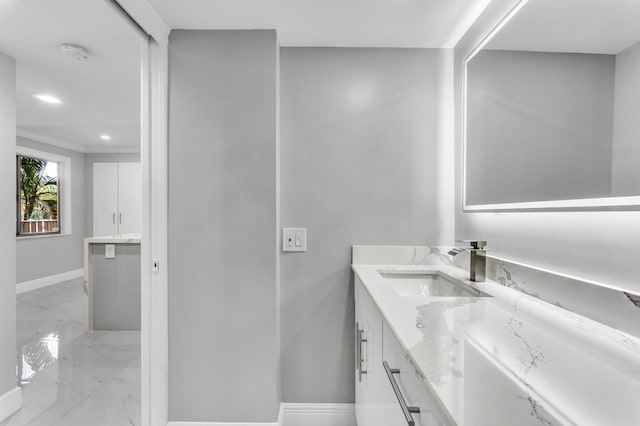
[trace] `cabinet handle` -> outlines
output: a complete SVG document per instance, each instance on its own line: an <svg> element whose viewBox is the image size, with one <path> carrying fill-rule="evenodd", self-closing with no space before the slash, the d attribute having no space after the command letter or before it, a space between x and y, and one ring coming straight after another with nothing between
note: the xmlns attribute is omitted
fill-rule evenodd
<svg viewBox="0 0 640 426"><path fill-rule="evenodd" d="M356 323L356 368L359 373L359 382L363 381L362 380L362 375L367 373L367 371L363 369L362 346L362 344L367 342L367 339L363 337L364 330L359 328L359 323Z"/></svg>
<svg viewBox="0 0 640 426"><path fill-rule="evenodd" d="M116 214L115 211L112 215L112 220L114 225L116 222Z"/></svg>
<svg viewBox="0 0 640 426"><path fill-rule="evenodd" d="M119 223L122 224L122 213L119 213Z"/></svg>
<svg viewBox="0 0 640 426"><path fill-rule="evenodd" d="M391 369L386 361L383 361L383 366L388 377L396 397L400 405L408 425L411 426L415 426L415 422L411 414L419 414L420 412L419 407L412 406L408 406L393 375L396 374L400 374L400 369Z"/></svg>

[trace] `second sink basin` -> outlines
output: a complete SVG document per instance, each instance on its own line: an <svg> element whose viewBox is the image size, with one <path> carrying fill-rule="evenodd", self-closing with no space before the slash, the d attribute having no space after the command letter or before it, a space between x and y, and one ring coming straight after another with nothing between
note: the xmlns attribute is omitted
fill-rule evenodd
<svg viewBox="0 0 640 426"><path fill-rule="evenodd" d="M472 287L467 284L447 275L437 272L384 270L380 270L379 273L385 280L400 296L408 297L491 297L490 295Z"/></svg>

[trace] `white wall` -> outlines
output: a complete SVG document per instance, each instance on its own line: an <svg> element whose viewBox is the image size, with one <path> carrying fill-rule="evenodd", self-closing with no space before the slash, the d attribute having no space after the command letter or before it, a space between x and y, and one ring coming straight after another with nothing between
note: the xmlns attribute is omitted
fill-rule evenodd
<svg viewBox="0 0 640 426"><path fill-rule="evenodd" d="M16 260L17 282L19 283L83 268L83 240L85 236L85 177L84 154L19 137L16 144L23 147L64 156L70 158L71 172L71 212L60 211L61 215L71 214L72 227L69 235L46 236L30 238L16 238L17 256ZM70 187L68 182L61 182L61 192Z"/></svg>
<svg viewBox="0 0 640 426"><path fill-rule="evenodd" d="M614 115L612 173L612 194L619 196L640 194L640 167L639 163L640 157L640 41L616 55L615 70L615 92Z"/></svg>
<svg viewBox="0 0 640 426"><path fill-rule="evenodd" d="M17 187L13 184L16 178L15 174L16 166L15 158L16 148L16 65L14 59L0 53L0 172L1 180L6 184L0 185L0 196L3 201L0 205L0 268L0 348L0 397L16 387L16 262L15 220L16 216L15 192Z"/></svg>
<svg viewBox="0 0 640 426"><path fill-rule="evenodd" d="M488 240L492 254L542 267L623 287L640 293L640 271L637 267L638 254L637 249L640 232L640 212L629 211L607 212L517 212L491 213L463 213L461 205L461 172L462 74L464 58L517 2L513 0L493 0L455 48L456 150L456 238L480 238Z"/></svg>
<svg viewBox="0 0 640 426"><path fill-rule="evenodd" d="M446 151L452 144L449 121L452 98L448 51L432 49L284 48L281 52L282 152L281 161L281 221L283 227L307 227L307 253L283 253L281 258L282 390L284 402L354 402L353 361L353 283L351 269L351 246L357 244L404 245L449 244L453 242L453 200L448 185L453 173L452 155Z"/></svg>

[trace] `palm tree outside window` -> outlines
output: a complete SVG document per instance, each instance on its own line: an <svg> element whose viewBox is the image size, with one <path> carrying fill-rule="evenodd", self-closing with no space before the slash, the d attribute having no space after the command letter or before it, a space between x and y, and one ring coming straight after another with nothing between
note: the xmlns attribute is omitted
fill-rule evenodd
<svg viewBox="0 0 640 426"><path fill-rule="evenodd" d="M24 156L17 156L17 235L29 235L52 234L60 233L59 210L59 181L60 163Z"/></svg>

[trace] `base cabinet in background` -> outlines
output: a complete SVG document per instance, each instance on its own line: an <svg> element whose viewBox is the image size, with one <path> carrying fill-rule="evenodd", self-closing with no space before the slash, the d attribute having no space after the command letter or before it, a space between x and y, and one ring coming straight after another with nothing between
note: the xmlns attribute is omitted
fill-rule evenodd
<svg viewBox="0 0 640 426"><path fill-rule="evenodd" d="M355 379L356 400L355 409L358 426L411 426L454 425L447 413L441 408L435 395L430 391L383 317L359 279L355 277L355 342L356 346ZM410 413L406 417L399 399L403 399L408 407L419 407L420 413ZM389 375L385 369L384 362L389 367Z"/></svg>

